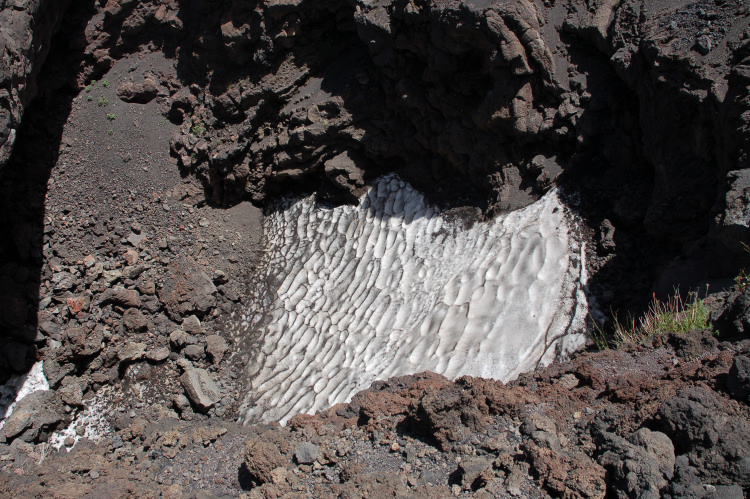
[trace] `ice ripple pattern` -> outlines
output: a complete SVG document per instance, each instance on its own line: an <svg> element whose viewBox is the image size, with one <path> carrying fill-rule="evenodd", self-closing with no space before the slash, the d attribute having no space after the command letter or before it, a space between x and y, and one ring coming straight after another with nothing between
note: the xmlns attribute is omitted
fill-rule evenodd
<svg viewBox="0 0 750 499"><path fill-rule="evenodd" d="M287 420L297 413L311 413L347 400L376 380L428 370L453 378L463 375L481 376L506 381L575 350L585 342L582 327L587 310L583 289L585 269L582 246L557 192L551 191L536 203L489 222L476 223L470 229L441 215L437 208L428 204L420 193L394 175L380 179L360 201L359 206L319 207L312 197L290 202L267 217L264 230L270 248L266 279L271 285L274 298L271 310L249 310L246 318L263 313L267 316L247 372L249 384L241 411L245 422Z"/></svg>

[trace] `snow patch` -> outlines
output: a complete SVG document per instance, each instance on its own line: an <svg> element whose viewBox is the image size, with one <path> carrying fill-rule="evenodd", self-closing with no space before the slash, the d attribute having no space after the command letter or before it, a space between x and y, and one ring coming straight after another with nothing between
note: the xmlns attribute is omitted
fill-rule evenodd
<svg viewBox="0 0 750 499"><path fill-rule="evenodd" d="M56 432L51 435L49 442L55 449L61 449L68 437L72 438L72 445L66 445L66 450L70 451L77 442L83 438L96 442L103 437L113 433L112 429L107 420L107 416L111 415L112 399L113 390L106 385L92 397L84 402L84 409L79 412L67 428Z"/></svg>
<svg viewBox="0 0 750 499"><path fill-rule="evenodd" d="M410 185L393 175L382 178L362 197L358 206L320 207L313 198L289 200L265 219L264 232L270 249L264 277L271 287L271 300L254 302L241 320L243 330L256 325L257 341L247 371L249 385L241 412L244 422L286 420L300 412L310 413L346 401L376 380L428 370L453 378L468 374L507 381L578 349L585 341L583 330L586 313L584 251L572 218L554 189L533 205L487 222L468 224L444 216Z"/></svg>

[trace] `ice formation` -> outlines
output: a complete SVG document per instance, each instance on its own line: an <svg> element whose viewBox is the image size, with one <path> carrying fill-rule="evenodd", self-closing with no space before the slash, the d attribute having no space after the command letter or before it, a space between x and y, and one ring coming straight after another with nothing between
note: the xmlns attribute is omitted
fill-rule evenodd
<svg viewBox="0 0 750 499"><path fill-rule="evenodd" d="M67 438L72 438L73 444L65 447L69 452L82 437L97 443L104 436L113 434L112 428L107 420L112 417L112 403L113 393L109 387L103 387L93 397L85 401L83 410L78 412L73 420L67 427L63 428L52 434L49 441L50 445L56 449L63 447Z"/></svg>
<svg viewBox="0 0 750 499"><path fill-rule="evenodd" d="M264 318L256 329L255 353L248 366L249 387L242 405L243 421L285 421L299 412L311 413L344 401L376 380L428 370L453 378L463 375L481 376L505 381L569 353L584 343L582 328L587 309L583 288L585 277L582 242L578 239L573 219L554 190L534 204L491 221L470 226L444 216L408 184L393 176L381 178L361 199L358 206L320 207L312 197L286 203L266 218L264 232L270 248L265 278L271 288L270 307L250 309L244 318L246 326Z"/></svg>

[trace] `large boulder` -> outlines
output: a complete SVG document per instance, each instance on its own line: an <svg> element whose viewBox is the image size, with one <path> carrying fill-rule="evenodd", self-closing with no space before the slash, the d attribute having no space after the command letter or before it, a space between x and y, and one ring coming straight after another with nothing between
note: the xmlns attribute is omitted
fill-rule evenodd
<svg viewBox="0 0 750 499"><path fill-rule="evenodd" d="M670 440L665 434L642 428L631 437L630 441L609 432L603 432L598 435L599 450L603 451L598 458L599 463L610 472L610 485L615 497L625 498L630 497L653 498L659 498L661 491L668 485L674 474L675 459L674 448Z"/></svg>
<svg viewBox="0 0 750 499"><path fill-rule="evenodd" d="M750 393L750 358L743 355L739 355L735 357L732 367L729 372L727 380L727 387L730 393L734 398L745 401L749 401Z"/></svg>
<svg viewBox="0 0 750 499"><path fill-rule="evenodd" d="M66 414L61 398L56 392L44 390L31 393L18 402L12 414L7 420L3 429L7 439L14 439L19 437L28 442L46 441L48 435L57 428L60 423L65 420Z"/></svg>
<svg viewBox="0 0 750 499"><path fill-rule="evenodd" d="M183 317L193 314L199 317L203 317L213 309L217 302L216 296L218 292L211 279L197 263L188 259L182 259L171 268L172 278L167 281L159 293L159 297L171 319L179 322Z"/></svg>
<svg viewBox="0 0 750 499"><path fill-rule="evenodd" d="M686 454L699 473L700 477L703 481L715 482L720 479L729 479L744 487L750 486L750 424L747 419L733 414L731 403L705 388L696 387L680 390L676 397L667 400L658 408L658 415L663 430L675 444L676 450L679 454Z"/></svg>

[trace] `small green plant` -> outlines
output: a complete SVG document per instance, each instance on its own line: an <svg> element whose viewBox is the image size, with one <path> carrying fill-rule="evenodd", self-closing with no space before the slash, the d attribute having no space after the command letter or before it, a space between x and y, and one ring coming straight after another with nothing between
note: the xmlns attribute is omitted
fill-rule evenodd
<svg viewBox="0 0 750 499"><path fill-rule="evenodd" d="M167 123L167 121L168 121L166 117L164 117L159 121L159 125L163 125Z"/></svg>
<svg viewBox="0 0 750 499"><path fill-rule="evenodd" d="M610 346L605 333L591 315L589 315L589 321L590 327L588 332L594 342L597 349L601 351L609 348Z"/></svg>
<svg viewBox="0 0 750 499"><path fill-rule="evenodd" d="M114 133L115 132L111 129L109 129L107 133L108 133L108 135L112 136Z"/></svg>
<svg viewBox="0 0 750 499"><path fill-rule="evenodd" d="M107 119L110 121L114 121L117 117L116 115L112 113L108 113L107 115Z"/></svg>
<svg viewBox="0 0 750 499"><path fill-rule="evenodd" d="M101 107L106 107L109 103L107 98L102 95L102 96L99 97L98 102L98 106Z"/></svg>
<svg viewBox="0 0 750 499"><path fill-rule="evenodd" d="M671 332L683 333L697 329L706 329L716 334L710 323L710 312L704 301L698 298L695 293L688 294L688 301L684 302L677 291L673 296L669 297L666 302L660 301L654 296L647 312L637 321L631 315L623 324L615 319L614 330L614 336L616 344L629 343L638 344L656 335Z"/></svg>
<svg viewBox="0 0 750 499"><path fill-rule="evenodd" d="M191 130L192 134L198 136L202 135L204 131L204 124L202 123L198 123L192 126Z"/></svg>
<svg viewBox="0 0 750 499"><path fill-rule="evenodd" d="M108 87L110 83L108 83L110 82L106 79L102 81L102 84L105 88Z"/></svg>
<svg viewBox="0 0 750 499"><path fill-rule="evenodd" d="M91 92L93 87L92 86L91 84L89 85L85 88L85 90L87 93Z"/></svg>
<svg viewBox="0 0 750 499"><path fill-rule="evenodd" d="M88 97L87 95L87 101L91 102L92 100L93 102L93 96L89 95Z"/></svg>

